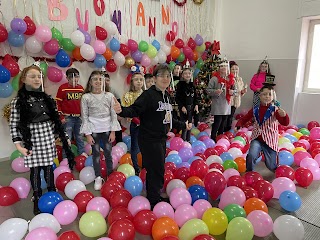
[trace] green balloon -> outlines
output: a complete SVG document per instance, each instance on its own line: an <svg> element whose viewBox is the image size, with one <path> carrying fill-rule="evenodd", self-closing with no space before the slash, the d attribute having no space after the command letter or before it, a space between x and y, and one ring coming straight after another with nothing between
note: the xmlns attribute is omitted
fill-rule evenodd
<svg viewBox="0 0 320 240"><path fill-rule="evenodd" d="M236 140L237 140L243 143L243 145L246 145L246 142L244 138L240 136L237 136L233 139Z"/></svg>
<svg viewBox="0 0 320 240"><path fill-rule="evenodd" d="M201 45L196 47L196 51L200 52L198 53L203 53L205 51L206 47L204 43Z"/></svg>
<svg viewBox="0 0 320 240"><path fill-rule="evenodd" d="M185 59L185 55L181 52L177 59L179 62L183 62Z"/></svg>
<svg viewBox="0 0 320 240"><path fill-rule="evenodd" d="M16 150L13 152L12 153L10 156L10 159L11 161L19 157L23 157L23 154L21 153L17 150Z"/></svg>
<svg viewBox="0 0 320 240"><path fill-rule="evenodd" d="M199 70L200 68L201 70L201 68L204 64L203 60L201 58L197 61L196 66Z"/></svg>
<svg viewBox="0 0 320 240"><path fill-rule="evenodd" d="M250 240L253 238L254 234L254 230L252 225L250 221L245 218L241 217L237 217L230 221L230 222L227 228L226 240L235 240L233 239L240 240Z"/></svg>
<svg viewBox="0 0 320 240"><path fill-rule="evenodd" d="M229 222L233 219L237 217L242 217L246 218L246 213L245 211L240 205L236 204L230 204L225 207L224 210L223 210L227 217Z"/></svg>
<svg viewBox="0 0 320 240"><path fill-rule="evenodd" d="M171 61L168 66L171 71L173 71L174 68L176 64L174 61Z"/></svg>
<svg viewBox="0 0 320 240"><path fill-rule="evenodd" d="M61 45L64 50L67 51L72 52L74 50L75 46L72 42L70 38L63 38L61 41Z"/></svg>
<svg viewBox="0 0 320 240"><path fill-rule="evenodd" d="M199 219L190 219L192 220L188 220L181 228L179 232L179 239L188 240L192 240L197 236L203 234L209 234L209 230L207 224L206 226L205 222Z"/></svg>
<svg viewBox="0 0 320 240"><path fill-rule="evenodd" d="M52 34L52 38L53 38L59 41L59 42L61 41L63 37L61 32L57 29L54 27L52 27L51 30Z"/></svg>
<svg viewBox="0 0 320 240"><path fill-rule="evenodd" d="M232 160L225 160L227 161L223 162L223 166L225 170L232 168L238 170L238 166L237 163Z"/></svg>
<svg viewBox="0 0 320 240"><path fill-rule="evenodd" d="M138 48L141 52L146 52L148 50L149 46L147 42L145 41L140 41Z"/></svg>
<svg viewBox="0 0 320 240"><path fill-rule="evenodd" d="M303 134L304 135L310 135L310 131L306 128L303 128L299 129L299 132Z"/></svg>
<svg viewBox="0 0 320 240"><path fill-rule="evenodd" d="M78 149L76 145L72 144L71 147L71 149L75 156L78 156Z"/></svg>
<svg viewBox="0 0 320 240"><path fill-rule="evenodd" d="M12 83L11 84L14 90L17 91L19 90L19 79L21 75L19 72L19 74L15 76L12 80Z"/></svg>
<svg viewBox="0 0 320 240"><path fill-rule="evenodd" d="M151 44L148 45L148 51L147 49L146 53L149 58L153 58L156 57L157 53L157 49Z"/></svg>
<svg viewBox="0 0 320 240"><path fill-rule="evenodd" d="M121 164L117 169L117 171L122 172L126 177L127 178L131 176L134 176L135 175L135 171L133 167L129 164Z"/></svg>
<svg viewBox="0 0 320 240"><path fill-rule="evenodd" d="M79 225L80 232L87 237L95 238L101 235L106 233L107 229L107 226L106 221L99 211L88 211L80 218Z"/></svg>
<svg viewBox="0 0 320 240"><path fill-rule="evenodd" d="M48 64L45 62L41 62L40 64L40 68L44 76L48 75L47 74Z"/></svg>

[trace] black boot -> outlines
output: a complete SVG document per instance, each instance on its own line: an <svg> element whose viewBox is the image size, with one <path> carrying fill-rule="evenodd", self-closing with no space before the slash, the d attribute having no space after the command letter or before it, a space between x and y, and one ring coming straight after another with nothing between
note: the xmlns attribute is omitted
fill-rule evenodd
<svg viewBox="0 0 320 240"><path fill-rule="evenodd" d="M42 195L36 192L34 192L33 197L34 207L33 211L34 215L37 215L41 213L40 209L39 211L38 203L41 196Z"/></svg>

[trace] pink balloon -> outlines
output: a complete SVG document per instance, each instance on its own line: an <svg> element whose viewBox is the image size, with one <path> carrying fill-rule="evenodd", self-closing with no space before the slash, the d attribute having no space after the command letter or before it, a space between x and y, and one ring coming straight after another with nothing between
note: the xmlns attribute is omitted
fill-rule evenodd
<svg viewBox="0 0 320 240"><path fill-rule="evenodd" d="M314 159L319 165L320 167L320 154L317 154L314 158Z"/></svg>
<svg viewBox="0 0 320 240"><path fill-rule="evenodd" d="M138 45L136 41L135 40L129 39L128 42L128 44L127 44L130 51L133 52L137 50L138 50Z"/></svg>
<svg viewBox="0 0 320 240"><path fill-rule="evenodd" d="M58 41L55 39L51 39L51 40L45 43L43 48L46 53L50 55L56 55L58 52L60 48L59 45Z"/></svg>
<svg viewBox="0 0 320 240"><path fill-rule="evenodd" d="M223 173L224 176L226 180L227 182L228 180L231 176L240 176L240 173L235 169L232 168L225 170Z"/></svg>
<svg viewBox="0 0 320 240"><path fill-rule="evenodd" d="M67 159L63 159L60 163L59 166L68 166L68 160Z"/></svg>
<svg viewBox="0 0 320 240"><path fill-rule="evenodd" d="M86 154L89 155L93 154L92 153L92 148L90 144L86 144L84 149Z"/></svg>
<svg viewBox="0 0 320 240"><path fill-rule="evenodd" d="M61 174L66 172L70 172L71 174L71 171L69 167L67 166L61 166L57 167L54 171L54 182L56 182L57 177Z"/></svg>
<svg viewBox="0 0 320 240"><path fill-rule="evenodd" d="M183 148L187 148L192 149L192 145L188 142L184 142L183 144Z"/></svg>
<svg viewBox="0 0 320 240"><path fill-rule="evenodd" d="M154 206L153 211L157 218L163 217L166 216L171 218L174 219L174 211L172 207L169 203L165 202L159 202Z"/></svg>
<svg viewBox="0 0 320 240"><path fill-rule="evenodd" d="M225 145L227 148L228 149L230 145L230 143L227 139L223 138L222 138L218 140L216 144L216 145L221 146Z"/></svg>
<svg viewBox="0 0 320 240"><path fill-rule="evenodd" d="M104 42L100 40L96 40L95 42L94 40L93 47L94 51L98 54L102 54L106 52L106 46Z"/></svg>
<svg viewBox="0 0 320 240"><path fill-rule="evenodd" d="M182 227L188 220L197 218L197 212L195 209L195 208L188 204L181 204L176 210L174 214L174 219L176 223L177 223L179 227Z"/></svg>
<svg viewBox="0 0 320 240"><path fill-rule="evenodd" d="M291 179L284 177L279 177L275 179L274 179L272 183L272 185L274 189L274 193L273 198L279 199L281 193L285 191L291 191L295 192L296 191L296 187L294 183Z"/></svg>
<svg viewBox="0 0 320 240"><path fill-rule="evenodd" d="M91 211L96 211L100 212L103 217L106 218L110 210L110 206L108 201L105 198L101 197L95 197L89 201L86 208L86 212Z"/></svg>
<svg viewBox="0 0 320 240"><path fill-rule="evenodd" d="M179 137L174 137L170 142L170 149L178 151L183 147L184 143L183 139Z"/></svg>
<svg viewBox="0 0 320 240"><path fill-rule="evenodd" d="M46 42L50 41L52 37L52 33L49 27L44 25L38 25L35 32L35 36L38 41L42 42Z"/></svg>
<svg viewBox="0 0 320 240"><path fill-rule="evenodd" d="M183 204L187 204L191 205L192 201L190 193L186 189L182 188L174 188L170 194L170 202L173 208L176 209L181 205Z"/></svg>
<svg viewBox="0 0 320 240"><path fill-rule="evenodd" d="M311 158L311 155L307 152L303 151L299 151L295 153L294 156L294 161L297 166L300 166L301 161L305 158Z"/></svg>
<svg viewBox="0 0 320 240"><path fill-rule="evenodd" d="M151 208L150 204L148 199L142 196L135 196L137 197L133 197L129 202L128 207L129 212L134 216L140 211L143 210L150 210Z"/></svg>
<svg viewBox="0 0 320 240"><path fill-rule="evenodd" d="M248 214L247 218L251 223L254 229L254 235L258 236L259 237L265 237L272 233L273 229L273 222L271 217L265 212L261 210L254 210Z"/></svg>
<svg viewBox="0 0 320 240"><path fill-rule="evenodd" d="M309 141L306 140L306 139L302 139L297 142L299 142L305 144L306 148L307 151L310 147L310 145Z"/></svg>
<svg viewBox="0 0 320 240"><path fill-rule="evenodd" d="M168 132L167 135L170 139L171 138L175 137L175 134L172 132Z"/></svg>
<svg viewBox="0 0 320 240"><path fill-rule="evenodd" d="M297 131L293 129L288 129L287 128L286 133L292 134L291 135Z"/></svg>
<svg viewBox="0 0 320 240"><path fill-rule="evenodd" d="M229 186L231 187L227 187L222 193L220 198L219 207L222 211L227 205L232 204L237 204L243 207L246 200L246 197L243 191L239 188L234 186Z"/></svg>
<svg viewBox="0 0 320 240"><path fill-rule="evenodd" d="M148 67L151 63L151 59L145 54L143 54L141 60L141 65L145 67Z"/></svg>
<svg viewBox="0 0 320 240"><path fill-rule="evenodd" d="M21 173L27 172L30 171L30 168L24 166L24 158L19 157L19 158L14 159L11 164L12 169L16 172Z"/></svg>
<svg viewBox="0 0 320 240"><path fill-rule="evenodd" d="M97 239L99 240L113 240L113 239L106 237L102 237L102 238Z"/></svg>
<svg viewBox="0 0 320 240"><path fill-rule="evenodd" d="M47 76L50 81L55 82L60 82L62 80L63 76L62 71L59 69L55 67L51 66L49 66L47 72Z"/></svg>
<svg viewBox="0 0 320 240"><path fill-rule="evenodd" d="M311 158L305 158L303 159L302 159L300 163L300 167L303 167L309 169L309 170L314 169L318 169L319 167L319 166L318 162Z"/></svg>
<svg viewBox="0 0 320 240"><path fill-rule="evenodd" d="M320 139L320 127L315 127L311 129L310 132L310 139L312 140L316 139Z"/></svg>
<svg viewBox="0 0 320 240"><path fill-rule="evenodd" d="M209 201L202 199L198 199L200 200L195 201L193 205L194 208L197 212L197 217L198 219L202 219L202 217L204 213L207 209L212 208L212 206Z"/></svg>
<svg viewBox="0 0 320 240"><path fill-rule="evenodd" d="M64 200L56 205L55 209L54 207L53 215L61 225L67 225L73 222L74 222L77 217L78 213L78 209L77 204L70 200Z"/></svg>
<svg viewBox="0 0 320 240"><path fill-rule="evenodd" d="M10 183L10 187L14 188L18 194L19 198L22 199L23 199L27 198L30 191L31 187L30 181L25 178L21 177L15 179Z"/></svg>
<svg viewBox="0 0 320 240"><path fill-rule="evenodd" d="M25 239L26 240L37 240L41 239L52 240L57 240L57 236L55 232L52 229L48 227L39 227L41 228L37 228L28 233L28 234Z"/></svg>
<svg viewBox="0 0 320 240"><path fill-rule="evenodd" d="M119 159L125 154L122 148L118 146L113 146L112 149L111 154L115 156Z"/></svg>

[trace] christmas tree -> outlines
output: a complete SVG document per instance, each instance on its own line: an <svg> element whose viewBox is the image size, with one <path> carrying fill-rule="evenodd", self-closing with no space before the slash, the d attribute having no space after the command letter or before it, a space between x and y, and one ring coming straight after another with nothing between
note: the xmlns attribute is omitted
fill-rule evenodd
<svg viewBox="0 0 320 240"><path fill-rule="evenodd" d="M209 116L210 116L211 106L211 97L206 93L206 89L214 71L217 71L221 62L221 57L218 55L220 54L219 50L220 50L219 44L220 43L215 41L213 45L207 50L206 51L206 55L204 59L202 67L198 69L198 73L194 81L198 98L199 104L199 113L200 121L206 122ZM196 74L197 70L197 68L195 72Z"/></svg>

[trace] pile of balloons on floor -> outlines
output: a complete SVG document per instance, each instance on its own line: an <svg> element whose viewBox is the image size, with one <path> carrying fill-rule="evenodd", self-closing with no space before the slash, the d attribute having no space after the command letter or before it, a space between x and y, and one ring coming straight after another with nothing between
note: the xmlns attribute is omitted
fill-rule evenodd
<svg viewBox="0 0 320 240"><path fill-rule="evenodd" d="M146 175L146 169L141 170L139 177L135 175L130 152L130 136L124 135L123 141L112 147L112 155L114 172L107 178L100 191L100 196L95 197L85 186L94 182L95 177L90 145L84 146L88 156L80 155L76 157L76 170L80 173L77 180L60 152L54 162L54 179L58 192L47 192L39 199L39 208L42 213L34 217L29 223L24 219L18 217L9 219L0 225L0 235L5 239L56 239L62 240L71 239L80 239L79 234L73 231L66 231L59 234L61 227L79 220L78 225L82 235L103 240L130 240L135 238L136 233L152 236L154 240L211 240L224 233L227 240L247 240L255 237L266 237L273 233L280 240L304 239L305 231L301 221L290 214L301 207L301 199L296 190L296 185L306 188L315 180L319 180L320 148L320 124L312 120L307 126L299 125L279 126L279 154L278 158L280 165L275 172L275 179L271 182L265 180L261 174L254 171L246 173L246 155L249 150L252 127L244 128L235 133L231 131L217 137L217 143L210 138L211 130L205 122L192 129L190 142L183 141L180 136L170 132L168 134L163 193L168 195L170 203L160 201L152 210L144 191ZM28 197L31 188L29 180L18 176L9 185L0 188L0 206L9 206ZM11 157L13 170L18 173L29 172L28 168L24 167L23 159L16 150ZM268 212L268 202L272 200L275 205L278 201L283 210L289 213L272 220ZM101 173L106 174L106 165L103 153L100 154ZM42 189L46 188L43 171L41 177ZM142 162L141 153L138 157L140 167ZM258 159L263 161L263 155Z"/></svg>

